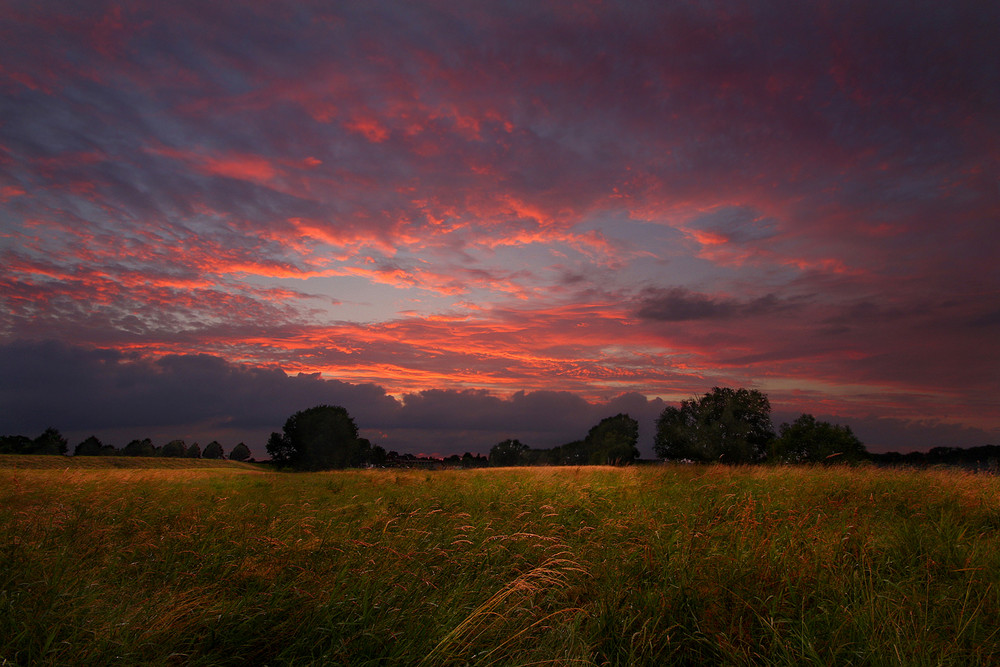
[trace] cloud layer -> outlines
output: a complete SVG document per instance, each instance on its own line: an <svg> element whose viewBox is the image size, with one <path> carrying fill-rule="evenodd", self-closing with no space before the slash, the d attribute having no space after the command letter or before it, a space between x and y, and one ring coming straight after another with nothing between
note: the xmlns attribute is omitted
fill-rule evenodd
<svg viewBox="0 0 1000 667"><path fill-rule="evenodd" d="M597 407L636 393L650 407L726 385L763 388L779 409L830 415L847 423L878 417L900 427L882 443L905 449L916 425L938 425L967 444L1000 435L996 225L1000 217L1000 71L994 54L1000 9L971 1L903 11L892 3L653 3L298 3L208 7L201 3L14 3L0 20L0 340L64 355L72 387L101 388L108 368L136 373L118 427L181 426L207 420L253 429L237 405L260 405L258 393L288 383L277 425L304 400L371 393L370 405L397 416L420 404L421 419L371 418L417 441L447 422L449 407L477 417L460 428L490 433L530 396L532 406L556 396L585 431ZM141 404L138 398L182 371L180 363L201 368L198 401L182 393ZM48 405L5 393L7 414L35 415ZM240 378L237 404L215 394L211 374ZM76 410L85 424L89 393L77 390ZM40 388L51 360L34 353Z"/></svg>

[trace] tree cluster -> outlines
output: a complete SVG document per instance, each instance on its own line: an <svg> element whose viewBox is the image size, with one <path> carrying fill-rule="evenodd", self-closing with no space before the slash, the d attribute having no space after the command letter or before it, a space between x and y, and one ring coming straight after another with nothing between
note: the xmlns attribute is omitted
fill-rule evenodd
<svg viewBox="0 0 1000 667"><path fill-rule="evenodd" d="M715 387L703 396L682 401L679 407L667 406L657 420L654 447L657 455L662 459L742 464L768 461L784 463L835 462L856 462L868 457L865 447L848 427L815 420L812 415L804 414L790 424L782 424L777 435L771 423L771 407L766 395L756 390Z"/></svg>
<svg viewBox="0 0 1000 667"><path fill-rule="evenodd" d="M491 466L552 465L625 465L634 461L640 456L637 448L638 436L638 422L625 413L604 419L589 430L586 438L548 449L533 449L515 439L509 439L492 446L488 457Z"/></svg>
<svg viewBox="0 0 1000 667"><path fill-rule="evenodd" d="M58 455L68 453L68 442L57 429L49 428L34 439L22 435L0 436L0 454Z"/></svg>
<svg viewBox="0 0 1000 667"><path fill-rule="evenodd" d="M95 436L91 435L76 445L73 451L73 456L112 456L222 459L226 458L224 449L218 441L211 441L203 450L197 442L187 445L184 440L173 440L160 447L154 445L151 439L134 439L120 449L105 443ZM68 451L68 442L57 429L49 428L36 438L32 439L22 435L0 436L0 454L66 455ZM230 460L245 461L251 459L252 455L248 447L242 442L235 446L229 456Z"/></svg>
<svg viewBox="0 0 1000 667"><path fill-rule="evenodd" d="M939 466L952 466L981 471L1000 472L1000 445L984 445L975 447L963 448L943 446L932 448L926 452L916 451L903 454L898 452L892 452L877 454L870 454L871 460L878 465L916 467Z"/></svg>
<svg viewBox="0 0 1000 667"><path fill-rule="evenodd" d="M121 451L115 450L114 453L124 456L135 456L181 458L227 459L223 446L219 442L214 440L207 444L203 450L197 442L187 445L184 440L173 440L160 447L155 446L151 440L147 438L131 440ZM228 458L235 461L246 461L252 458L251 452L245 443L239 442L231 451ZM81 443L77 448L76 455L97 455L94 444L90 444L86 450L81 450L85 443ZM107 453L107 446L103 446L102 455L112 455ZM92 436L87 441L93 440L98 446L100 441Z"/></svg>
<svg viewBox="0 0 1000 667"><path fill-rule="evenodd" d="M265 446L274 464L299 470L320 470L336 468L356 467L383 464L388 455L382 447L372 445L367 439L359 437L358 427L345 408L338 406L320 405L294 414L286 420L282 433L273 432Z"/></svg>

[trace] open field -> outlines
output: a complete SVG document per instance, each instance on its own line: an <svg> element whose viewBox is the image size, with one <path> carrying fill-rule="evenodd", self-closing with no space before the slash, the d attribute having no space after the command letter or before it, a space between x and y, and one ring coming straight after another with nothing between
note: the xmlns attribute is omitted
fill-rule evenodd
<svg viewBox="0 0 1000 667"><path fill-rule="evenodd" d="M233 464L170 469L15 468L7 457L0 460L0 664L428 664L957 664L1000 664L1000 479L951 471L904 472L869 468L745 468L682 466L503 469L434 472L390 470L281 474Z"/></svg>

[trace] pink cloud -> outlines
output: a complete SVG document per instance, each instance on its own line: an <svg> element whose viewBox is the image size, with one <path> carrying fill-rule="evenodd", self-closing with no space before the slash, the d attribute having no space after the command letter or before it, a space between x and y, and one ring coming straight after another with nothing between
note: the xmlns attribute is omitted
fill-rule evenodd
<svg viewBox="0 0 1000 667"><path fill-rule="evenodd" d="M592 398L625 389L666 396L698 392L711 383L767 384L791 406L815 399L829 414L856 414L865 404L901 420L926 412L970 419L996 412L975 397L996 394L995 223L1000 211L996 181L997 74L992 69L996 12L952 7L898 16L877 5L783 13L764 7L574 5L570 7L488 5L443 14L421 5L382 6L205 8L186 4L118 8L99 3L56 11L25 5L0 19L0 85L15 101L0 126L4 332L21 337L52 337L158 353L209 350L234 359L383 384L398 393L430 388L571 389Z"/></svg>

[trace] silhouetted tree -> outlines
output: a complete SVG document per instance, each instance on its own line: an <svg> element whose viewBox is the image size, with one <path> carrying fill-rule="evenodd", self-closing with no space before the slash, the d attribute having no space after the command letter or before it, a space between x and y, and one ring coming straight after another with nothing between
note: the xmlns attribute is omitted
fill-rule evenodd
<svg viewBox="0 0 1000 667"><path fill-rule="evenodd" d="M135 439L129 442L122 451L123 456L150 457L156 455L156 450L151 440L147 438L142 440Z"/></svg>
<svg viewBox="0 0 1000 667"><path fill-rule="evenodd" d="M366 439L361 438L362 444L365 448L367 452L366 463L373 466L384 466L387 460L387 451L381 446L377 445L373 445Z"/></svg>
<svg viewBox="0 0 1000 667"><path fill-rule="evenodd" d="M32 452L34 444L32 439L22 435L0 436L0 454L28 454Z"/></svg>
<svg viewBox="0 0 1000 667"><path fill-rule="evenodd" d="M589 457L584 440L576 440L554 448L550 452L548 457L549 461L552 465L586 465L589 461Z"/></svg>
<svg viewBox="0 0 1000 667"><path fill-rule="evenodd" d="M295 457L295 451L288 439L280 433L276 432L272 432L266 444L266 450L270 457L272 462L284 465L288 464Z"/></svg>
<svg viewBox="0 0 1000 667"><path fill-rule="evenodd" d="M196 441L187 449L186 454L186 458L201 458L202 454L200 446Z"/></svg>
<svg viewBox="0 0 1000 667"><path fill-rule="evenodd" d="M526 464L525 457L529 449L528 446L515 439L508 439L495 445L491 448L488 456L490 465L495 467L502 466L514 466Z"/></svg>
<svg viewBox="0 0 1000 667"><path fill-rule="evenodd" d="M177 439L169 442L162 447L159 453L160 456L165 457L179 458L185 456L187 452L185 441Z"/></svg>
<svg viewBox="0 0 1000 667"><path fill-rule="evenodd" d="M471 453L467 452L463 456L463 466L471 468L481 468L489 466L489 461L487 457L479 454L472 455Z"/></svg>
<svg viewBox="0 0 1000 667"><path fill-rule="evenodd" d="M202 453L202 458L211 459L220 459L224 458L224 451L220 443L214 440L207 445Z"/></svg>
<svg viewBox="0 0 1000 667"><path fill-rule="evenodd" d="M280 465L287 465L300 470L317 470L360 466L368 462L371 446L367 440L358 437L358 427L345 408L338 406L320 405L293 414L286 422L281 435L274 433L268 441L267 448L272 460Z"/></svg>
<svg viewBox="0 0 1000 667"><path fill-rule="evenodd" d="M667 459L688 459L698 461L721 461L729 463L749 463L763 461L775 436L770 418L770 405L766 395L756 390L723 388L715 387L712 391L699 398L682 401L680 408L669 406L658 417L654 448L659 457Z"/></svg>
<svg viewBox="0 0 1000 667"><path fill-rule="evenodd" d="M803 414L791 424L785 423L779 427L779 436L773 443L773 456L776 460L786 463L825 462L855 462L866 459L868 455L865 447L848 426L834 425L828 422L818 421L810 414Z"/></svg>
<svg viewBox="0 0 1000 667"><path fill-rule="evenodd" d="M58 430L50 427L35 439L32 444L32 454L47 455L63 455L67 453L68 449L68 443Z"/></svg>
<svg viewBox="0 0 1000 667"><path fill-rule="evenodd" d="M104 445L96 436L92 435L78 444L74 449L74 456L98 456L103 455Z"/></svg>
<svg viewBox="0 0 1000 667"><path fill-rule="evenodd" d="M638 422L626 414L621 414L603 419L599 424L591 428L584 442L584 448L587 452L588 462L595 465L616 464L627 464L638 458L639 454L637 447L638 435Z"/></svg>
<svg viewBox="0 0 1000 667"><path fill-rule="evenodd" d="M242 442L241 442L235 446L229 456L230 460L239 461L246 461L251 458L251 452L247 446Z"/></svg>

